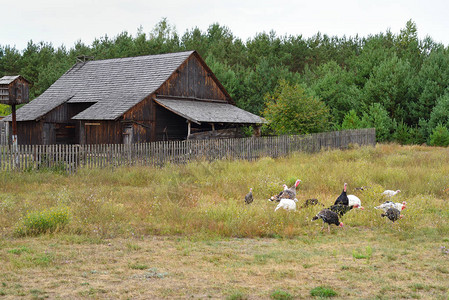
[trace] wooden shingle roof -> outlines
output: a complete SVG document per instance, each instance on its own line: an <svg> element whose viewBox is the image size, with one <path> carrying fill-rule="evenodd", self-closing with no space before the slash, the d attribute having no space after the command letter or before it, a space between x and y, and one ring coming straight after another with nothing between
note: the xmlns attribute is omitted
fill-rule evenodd
<svg viewBox="0 0 449 300"><path fill-rule="evenodd" d="M0 78L0 85L7 85L14 81L15 80L20 77L20 75L16 75L14 76L4 76Z"/></svg>
<svg viewBox="0 0 449 300"><path fill-rule="evenodd" d="M262 118L228 103L213 102L171 99L156 98L156 102L160 105L178 115L188 120L198 124L205 123L226 123L261 124L267 122Z"/></svg>
<svg viewBox="0 0 449 300"><path fill-rule="evenodd" d="M103 60L82 62L76 64L61 77L41 95L26 105L17 110L17 121L26 121L37 120L64 102L71 103L95 103L72 119L85 120L115 120L150 94L157 90L170 76L194 51L175 53ZM6 120L10 121L11 117Z"/></svg>

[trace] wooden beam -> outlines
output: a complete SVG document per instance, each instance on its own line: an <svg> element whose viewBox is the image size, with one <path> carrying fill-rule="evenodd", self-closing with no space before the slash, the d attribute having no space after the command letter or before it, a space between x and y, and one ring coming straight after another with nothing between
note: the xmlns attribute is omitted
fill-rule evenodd
<svg viewBox="0 0 449 300"><path fill-rule="evenodd" d="M187 130L188 128L187 139L189 139L191 132L191 121L187 120L188 126Z"/></svg>

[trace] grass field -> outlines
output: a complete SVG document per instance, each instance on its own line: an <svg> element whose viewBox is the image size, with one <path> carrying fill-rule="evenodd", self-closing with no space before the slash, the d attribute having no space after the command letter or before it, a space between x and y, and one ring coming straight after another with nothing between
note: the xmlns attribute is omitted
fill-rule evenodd
<svg viewBox="0 0 449 300"><path fill-rule="evenodd" d="M113 170L82 170L73 177L52 172L28 173L0 173L0 298L74 298L138 299L161 298L280 299L334 298L347 299L449 299L449 156L449 149L388 144L342 151L335 150L312 154L299 153L289 157L277 159L265 158L255 162L202 162L181 166L169 165L162 168L124 168ZM297 177L302 180L298 190L299 207L308 198L316 198L329 206L340 193L344 182L348 182L349 192L360 197L365 210L353 210L343 217L344 228L331 227L331 233L322 230L322 221L309 221L322 207L310 207L292 212L274 211L275 204L267 201L285 182L292 183ZM373 208L384 200L379 194L385 189L400 189L401 193L395 196L398 202L407 201L404 217L393 225ZM243 199L251 186L256 197L252 205L244 205ZM360 192L352 190L358 186L370 186L368 190Z"/></svg>

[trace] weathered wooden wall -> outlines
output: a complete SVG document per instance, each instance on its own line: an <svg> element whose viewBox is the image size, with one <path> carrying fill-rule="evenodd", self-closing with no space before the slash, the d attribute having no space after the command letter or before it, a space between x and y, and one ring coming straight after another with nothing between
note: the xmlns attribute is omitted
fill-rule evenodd
<svg viewBox="0 0 449 300"><path fill-rule="evenodd" d="M375 146L375 129L359 129L306 135L300 136L288 136L229 139L173 141L126 145L122 144L78 145L33 145L19 146L18 151L14 151L11 146L0 147L0 170L23 170L47 168L64 169L69 172L75 172L78 167L95 167L140 165L145 166L160 166L166 163L184 163L197 160L238 159L252 160L267 156L272 157L284 156L299 151L315 152L324 149L338 148L343 149L347 148L352 144Z"/></svg>
<svg viewBox="0 0 449 300"><path fill-rule="evenodd" d="M175 73L155 92L159 95L166 95L182 97L193 97L199 99L210 99L221 100L225 102L228 98L223 89L218 82L214 80L211 71L201 64L195 55L193 55L178 68L178 72Z"/></svg>
<svg viewBox="0 0 449 300"><path fill-rule="evenodd" d="M29 145L42 144L43 132L42 122L30 121L23 122L17 122L17 127L18 145Z"/></svg>
<svg viewBox="0 0 449 300"><path fill-rule="evenodd" d="M122 127L120 122L116 121L82 121L80 126L84 128L84 137L79 137L84 139L84 144L121 144L123 139L122 134Z"/></svg>
<svg viewBox="0 0 449 300"><path fill-rule="evenodd" d="M123 115L122 119L119 120L122 124L123 132L127 131L127 127L131 126L133 131L132 134L133 137L131 143L142 143L156 141L156 128L155 124L156 116L156 104L152 99L151 94L142 101L136 105Z"/></svg>

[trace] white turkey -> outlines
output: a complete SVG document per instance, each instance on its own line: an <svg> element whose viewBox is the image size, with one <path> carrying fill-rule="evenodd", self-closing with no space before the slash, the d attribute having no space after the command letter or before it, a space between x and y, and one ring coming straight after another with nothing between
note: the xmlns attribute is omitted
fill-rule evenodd
<svg viewBox="0 0 449 300"><path fill-rule="evenodd" d="M361 201L357 196L353 195L347 195L348 199L348 204L349 206L353 206L358 208L362 210L364 210L364 208L361 203Z"/></svg>
<svg viewBox="0 0 449 300"><path fill-rule="evenodd" d="M391 197L399 193L400 192L402 191L399 190L384 190L386 191L382 192L382 196L383 195L387 197Z"/></svg>
<svg viewBox="0 0 449 300"><path fill-rule="evenodd" d="M406 204L407 204L405 201L401 203L395 203L391 201L386 201L380 205L374 208L377 209L381 209L385 211L383 212L387 212L388 209L393 208L394 208L400 211L404 210L406 208Z"/></svg>
<svg viewBox="0 0 449 300"><path fill-rule="evenodd" d="M282 198L279 203L275 209L276 212L279 208L282 208L288 211L295 211L296 209L296 203L299 201L296 199L288 199Z"/></svg>

